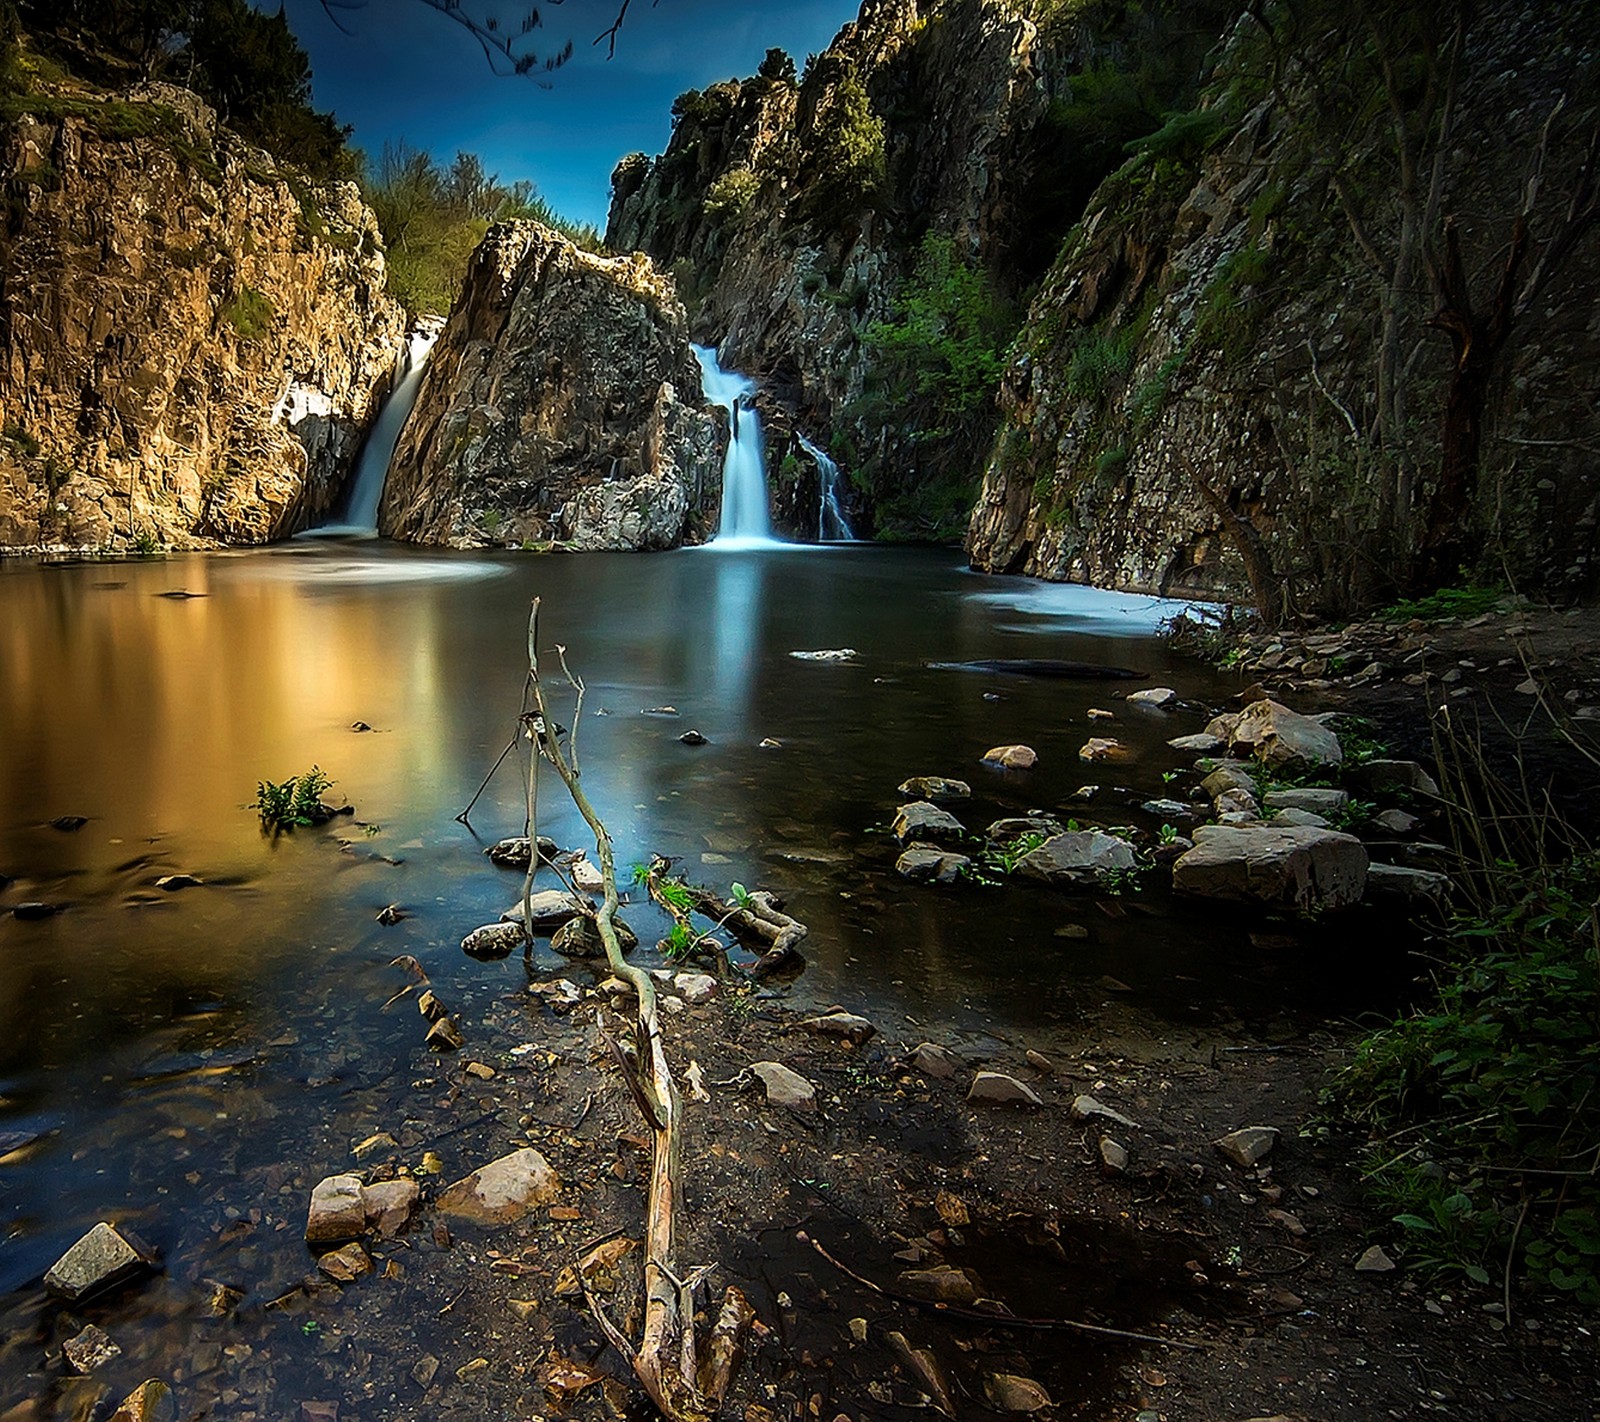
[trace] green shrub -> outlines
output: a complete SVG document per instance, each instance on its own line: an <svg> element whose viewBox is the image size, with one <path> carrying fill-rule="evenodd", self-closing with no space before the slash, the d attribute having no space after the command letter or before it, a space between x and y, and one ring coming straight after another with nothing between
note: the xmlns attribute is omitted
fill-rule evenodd
<svg viewBox="0 0 1600 1422"><path fill-rule="evenodd" d="M276 783L264 780L258 783L256 800L248 807L257 810L264 830L272 833L325 823L333 813L321 803L321 796L335 783L315 765L309 771L281 783Z"/></svg>
<svg viewBox="0 0 1600 1422"><path fill-rule="evenodd" d="M234 330L241 340L249 341L259 339L271 330L277 314L270 301L264 294L247 285L240 285L233 298L222 308L221 316Z"/></svg>
<svg viewBox="0 0 1600 1422"><path fill-rule="evenodd" d="M1465 585L1459 587L1442 589L1422 598L1399 601L1379 613L1380 619L1393 622L1405 622L1413 620L1438 621L1449 618L1478 616L1497 609L1508 595L1502 587Z"/></svg>
<svg viewBox="0 0 1600 1422"><path fill-rule="evenodd" d="M760 179L750 168L741 166L728 170L713 181L707 190L703 208L707 217L720 224L730 227L739 224L749 211L760 189Z"/></svg>

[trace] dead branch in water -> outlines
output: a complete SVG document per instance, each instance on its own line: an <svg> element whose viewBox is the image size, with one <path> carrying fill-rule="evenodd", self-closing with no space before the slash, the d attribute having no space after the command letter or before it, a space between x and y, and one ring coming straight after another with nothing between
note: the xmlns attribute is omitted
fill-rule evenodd
<svg viewBox="0 0 1600 1422"><path fill-rule="evenodd" d="M635 1041L638 1063L630 1081L654 1137L647 1205L644 1271L644 1320L638 1346L631 1345L597 1306L592 1310L608 1339L626 1358L651 1400L670 1422L703 1422L714 1415L726 1390L737 1353L738 1336L753 1315L736 1288L727 1291L703 1369L697 1357L693 1294L703 1270L680 1279L675 1258L675 1211L682 1184L679 1148L680 1099L661 1037L654 980L625 960L614 922L619 903L612 842L608 830L582 788L575 729L564 750L545 693L538 655L539 598L533 599L528 630L528 673L521 719L534 750L529 762L527 799L531 853L525 901L538 860L535 834L536 784L540 759L549 762L593 834L603 883L603 900L595 918L610 970L633 987L636 996ZM576 696L575 728L580 724L585 685L568 667L563 646L555 648L563 675Z"/></svg>
<svg viewBox="0 0 1600 1422"><path fill-rule="evenodd" d="M682 925L696 946L709 938L710 934L724 927L760 958L745 971L758 980L800 958L798 944L808 935L808 927L779 910L770 894L759 892L746 894L731 904L707 888L668 876L669 861L656 855L649 863L646 881L651 898ZM707 933L696 932L690 915L698 914L713 921L713 928Z"/></svg>

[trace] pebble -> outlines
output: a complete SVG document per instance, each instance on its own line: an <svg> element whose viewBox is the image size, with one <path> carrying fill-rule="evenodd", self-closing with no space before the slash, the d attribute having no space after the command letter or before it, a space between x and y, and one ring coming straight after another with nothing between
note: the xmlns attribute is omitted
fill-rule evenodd
<svg viewBox="0 0 1600 1422"><path fill-rule="evenodd" d="M956 1076L963 1067L962 1059L945 1047L929 1042L923 1042L914 1049L908 1060L911 1067L937 1079L947 1080Z"/></svg>
<svg viewBox="0 0 1600 1422"><path fill-rule="evenodd" d="M1007 1074L990 1071L979 1071L976 1076L966 1099L971 1103L1006 1104L1032 1106L1042 1106L1042 1100L1031 1087Z"/></svg>
<svg viewBox="0 0 1600 1422"><path fill-rule="evenodd" d="M1268 1126L1250 1126L1232 1132L1214 1141L1215 1148L1233 1163L1243 1168L1253 1167L1270 1154L1277 1142L1280 1133L1277 1128Z"/></svg>
<svg viewBox="0 0 1600 1422"><path fill-rule="evenodd" d="M1367 1273L1386 1273L1394 1270L1397 1266L1380 1245L1373 1245L1363 1252L1354 1265L1355 1271Z"/></svg>
<svg viewBox="0 0 1600 1422"><path fill-rule="evenodd" d="M765 1061L752 1064L750 1070L762 1083L769 1104L807 1112L815 1111L816 1107L814 1086L795 1071L777 1062Z"/></svg>
<svg viewBox="0 0 1600 1422"><path fill-rule="evenodd" d="M1092 1095L1080 1094L1074 1100L1071 1107L1071 1117L1078 1122L1097 1118L1133 1129L1138 1129L1137 1123L1111 1108L1106 1106Z"/></svg>
<svg viewBox="0 0 1600 1422"><path fill-rule="evenodd" d="M63 1352L72 1369L81 1374L86 1374L120 1356L123 1350L105 1331L91 1324L63 1344Z"/></svg>

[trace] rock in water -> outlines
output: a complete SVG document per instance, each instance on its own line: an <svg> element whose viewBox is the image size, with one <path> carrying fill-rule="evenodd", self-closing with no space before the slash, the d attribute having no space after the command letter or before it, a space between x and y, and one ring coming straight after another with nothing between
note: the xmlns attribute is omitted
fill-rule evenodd
<svg viewBox="0 0 1600 1422"><path fill-rule="evenodd" d="M130 1231L102 1222L96 1225L55 1262L44 1278L45 1289L61 1298L76 1303L157 1267L153 1250Z"/></svg>
<svg viewBox="0 0 1600 1422"><path fill-rule="evenodd" d="M325 1178L314 1187L309 1205L305 1236L307 1244L332 1244L356 1238L364 1232L367 1224L367 1212L360 1176L353 1174L343 1174Z"/></svg>
<svg viewBox="0 0 1600 1422"><path fill-rule="evenodd" d="M1062 886L1091 883L1108 873L1133 869L1137 864L1137 857L1131 846L1120 838L1095 830L1070 832L1054 836L1025 855L1017 863L1017 874Z"/></svg>
<svg viewBox="0 0 1600 1422"><path fill-rule="evenodd" d="M161 1380L151 1379L142 1383L127 1396L108 1422L170 1422L174 1410L169 1387Z"/></svg>
<svg viewBox="0 0 1600 1422"><path fill-rule="evenodd" d="M503 1224L520 1219L533 1209L550 1203L558 1197L562 1188L560 1179L538 1151L524 1148L490 1163L449 1187L438 1199L438 1211L481 1224Z"/></svg>
<svg viewBox="0 0 1600 1422"><path fill-rule="evenodd" d="M507 957L524 943L526 936L520 923L498 923L481 926L464 937L461 943L461 950L469 956L483 960L497 960Z"/></svg>
<svg viewBox="0 0 1600 1422"><path fill-rule="evenodd" d="M687 317L671 283L639 252L611 258L589 254L541 223L515 220L493 226L470 260L464 286L424 373L415 409L395 450L378 519L383 533L416 542L462 547L558 540L579 550L667 548L681 542L692 514L713 514L725 438L721 424L700 398L701 373L689 346Z"/></svg>
<svg viewBox="0 0 1600 1422"><path fill-rule="evenodd" d="M913 843L896 860L896 871L903 877L914 882L930 882L946 884L959 882L972 868L972 860L966 856L945 851L929 845Z"/></svg>
<svg viewBox="0 0 1600 1422"><path fill-rule="evenodd" d="M1236 753L1252 755L1274 769L1287 770L1310 770L1339 767L1344 758L1337 736L1318 721L1295 712L1268 698L1251 704L1235 718L1217 718L1207 729L1228 741ZM1220 724L1231 719L1231 727L1224 730Z"/></svg>
<svg viewBox="0 0 1600 1422"><path fill-rule="evenodd" d="M964 827L953 815L929 802L919 801L904 805L896 815L891 831L902 846L914 841L958 842L965 837Z"/></svg>
<svg viewBox="0 0 1600 1422"><path fill-rule="evenodd" d="M906 799L932 802L936 804L966 800L972 796L971 786L966 782L938 776L920 776L910 778L898 787L899 794Z"/></svg>
<svg viewBox="0 0 1600 1422"><path fill-rule="evenodd" d="M986 752L983 758L983 762L1005 769L1029 769L1036 764L1038 758L1036 752L1028 746L1018 744L995 747Z"/></svg>
<svg viewBox="0 0 1600 1422"><path fill-rule="evenodd" d="M1253 901L1308 910L1343 908L1360 901L1365 891L1369 860L1363 844L1353 836L1315 828L1252 825L1248 826L1203 826L1194 833L1195 846L1173 864L1173 885L1177 891L1203 896Z"/></svg>

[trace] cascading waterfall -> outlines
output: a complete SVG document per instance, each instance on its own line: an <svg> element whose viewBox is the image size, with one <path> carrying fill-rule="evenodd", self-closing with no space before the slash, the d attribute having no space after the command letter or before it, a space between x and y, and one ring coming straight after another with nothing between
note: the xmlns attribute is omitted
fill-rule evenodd
<svg viewBox="0 0 1600 1422"><path fill-rule="evenodd" d="M400 377L382 407L360 451L352 478L351 491L343 521L319 526L314 532L321 536L374 534L377 530L377 516L386 479L401 432L415 404L425 363L438 337L438 331L414 330L409 336Z"/></svg>
<svg viewBox="0 0 1600 1422"><path fill-rule="evenodd" d="M846 517L839 496L840 470L835 461L804 435L797 432L797 441L817 465L819 476L818 542L841 541L852 542L857 540Z"/></svg>
<svg viewBox="0 0 1600 1422"><path fill-rule="evenodd" d="M731 437L724 465L720 528L712 544L722 548L770 547L779 541L772 538L761 423L753 404L744 403L755 395L755 386L747 377L720 369L713 348L691 346L702 369L704 395L729 412Z"/></svg>

